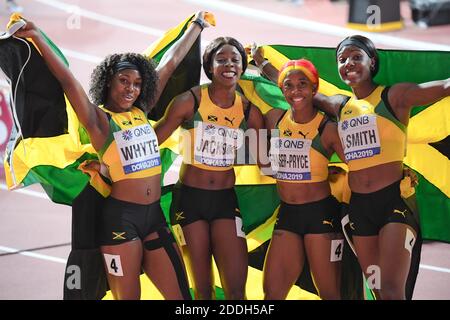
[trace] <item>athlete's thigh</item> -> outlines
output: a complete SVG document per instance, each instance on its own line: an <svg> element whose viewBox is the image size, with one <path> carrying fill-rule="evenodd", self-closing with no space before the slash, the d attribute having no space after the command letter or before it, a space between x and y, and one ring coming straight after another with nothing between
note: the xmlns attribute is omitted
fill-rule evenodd
<svg viewBox="0 0 450 320"><path fill-rule="evenodd" d="M408 274L410 266L412 249L416 238L416 232L408 225L401 223L388 223L381 229L379 234L380 262L380 267L382 272L381 277L381 284L385 283L391 285L404 287Z"/></svg>
<svg viewBox="0 0 450 320"><path fill-rule="evenodd" d="M372 270L371 266L379 266L379 250L378 235L372 236L357 236L353 235L352 238L353 243L361 269L366 275L370 275Z"/></svg>
<svg viewBox="0 0 450 320"><path fill-rule="evenodd" d="M225 276L234 275L238 277L246 276L248 267L248 261L247 244L245 234L237 230L236 220L232 219L216 219L211 224L211 242L213 255L220 273Z"/></svg>
<svg viewBox="0 0 450 320"><path fill-rule="evenodd" d="M269 288L280 285L284 287L289 287L294 284L300 275L304 265L305 256L304 241L301 236L292 232L284 230L274 230L270 244L266 256L264 266L264 279L263 277L264 286Z"/></svg>
<svg viewBox="0 0 450 320"><path fill-rule="evenodd" d="M142 244L140 240L133 240L117 245L105 246L101 246L101 251L103 255L109 285L115 299L140 299L140 283L139 276L141 271L142 257Z"/></svg>
<svg viewBox="0 0 450 320"><path fill-rule="evenodd" d="M210 227L207 221L203 220L199 220L182 227L182 230L185 244L182 247L183 256L187 265L187 269L195 291L196 298L209 299L213 294L212 290L214 278L213 279L212 262L212 252L210 242Z"/></svg>
<svg viewBox="0 0 450 320"><path fill-rule="evenodd" d="M210 227L207 221L203 220L199 220L188 225L181 228L182 229L186 245L182 247L187 256L190 264L194 269L201 269L208 268L211 264L211 256L212 254L210 242Z"/></svg>
<svg viewBox="0 0 450 320"><path fill-rule="evenodd" d="M313 275L314 282L322 298L339 299L341 263L343 254L344 239L341 234L333 233L326 233L324 234L308 234L304 237L306 252L311 271Z"/></svg>
<svg viewBox="0 0 450 320"><path fill-rule="evenodd" d="M146 273L155 285L166 299L183 299L181 288L187 287L187 277L179 248L168 228L163 228L157 232L154 232L148 235L144 240L144 261L143 266ZM149 246L145 244L157 243L155 245Z"/></svg>

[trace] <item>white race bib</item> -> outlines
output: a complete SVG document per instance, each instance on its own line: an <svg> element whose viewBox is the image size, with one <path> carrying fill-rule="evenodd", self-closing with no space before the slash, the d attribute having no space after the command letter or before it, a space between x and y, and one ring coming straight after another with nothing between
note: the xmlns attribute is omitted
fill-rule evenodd
<svg viewBox="0 0 450 320"><path fill-rule="evenodd" d="M375 115L364 115L344 120L339 122L338 130L344 151L346 161L371 157L380 153L380 140L378 132L377 124Z"/></svg>
<svg viewBox="0 0 450 320"><path fill-rule="evenodd" d="M124 274L123 275L123 270L121 264L121 260L120 255L113 255L104 253L103 255L104 257L105 263L108 269L108 273L115 276L120 276L121 278Z"/></svg>
<svg viewBox="0 0 450 320"><path fill-rule="evenodd" d="M337 240L333 240L332 239L331 244L330 261L333 262L341 261L343 256L344 239L337 239Z"/></svg>
<svg viewBox="0 0 450 320"><path fill-rule="evenodd" d="M237 149L241 147L243 139L243 130L231 128L210 123L198 122L195 131L194 160L199 163L214 167L228 167L233 165Z"/></svg>
<svg viewBox="0 0 450 320"><path fill-rule="evenodd" d="M144 124L130 129L114 132L114 138L116 142L122 165L125 174L128 174L159 166L161 163L157 138L153 128L148 124Z"/></svg>
<svg viewBox="0 0 450 320"><path fill-rule="evenodd" d="M270 156L272 169L275 173L275 179L296 181L307 180L311 180L311 173L310 152L312 141L308 139L297 139L273 137L271 139Z"/></svg>

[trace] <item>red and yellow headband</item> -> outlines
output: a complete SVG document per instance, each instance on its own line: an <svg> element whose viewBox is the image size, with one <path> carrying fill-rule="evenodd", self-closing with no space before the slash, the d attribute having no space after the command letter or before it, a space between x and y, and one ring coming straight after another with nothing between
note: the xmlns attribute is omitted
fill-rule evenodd
<svg viewBox="0 0 450 320"><path fill-rule="evenodd" d="M319 75L313 63L308 60L304 59L300 59L298 60L291 60L284 64L280 70L278 81L278 86L281 88L284 80L288 73L293 70L298 70L304 73L307 78L313 83L317 85L318 90L319 79Z"/></svg>

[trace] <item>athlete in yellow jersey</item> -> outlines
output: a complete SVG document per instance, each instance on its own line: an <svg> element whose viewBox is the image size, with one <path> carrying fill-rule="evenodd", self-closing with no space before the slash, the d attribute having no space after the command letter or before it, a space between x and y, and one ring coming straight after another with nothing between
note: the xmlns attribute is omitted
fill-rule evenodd
<svg viewBox="0 0 450 320"><path fill-rule="evenodd" d="M400 196L400 181L403 175L403 158L405 154L406 133L411 107L430 104L450 94L450 80L435 81L421 84L401 83L386 87L376 84L373 79L377 73L379 65L378 53L373 43L363 36L352 36L343 40L337 47L336 55L340 77L352 89L353 95L350 99L341 96L327 97L317 97L317 101L323 109L338 115L339 123L339 133L349 167L349 183L352 193L349 206L351 226L353 230L353 241L361 268L369 276L373 276L374 265L378 268L379 286L374 288L378 299L405 299L405 287L411 263L411 253L417 236L418 226L410 209Z"/></svg>
<svg viewBox="0 0 450 320"><path fill-rule="evenodd" d="M88 132L91 143L108 169L112 180L112 189L110 197L106 201L101 216L100 239L109 285L115 299L140 299L140 276L142 268L166 299L190 299L187 277L179 249L167 225L160 206L160 158L157 137L146 117L146 113L158 99L169 78L197 38L204 27L208 25L204 20L205 12L199 12L191 25L181 39L168 50L157 67L142 55L130 53L109 55L94 71L90 90L94 104L90 102L81 85L71 72L53 52L33 23L29 22L15 35L26 38L32 38L52 72L61 84L79 119Z"/></svg>
<svg viewBox="0 0 450 320"><path fill-rule="evenodd" d="M328 165L331 155L336 151L343 158L342 148L337 133L337 126L313 106L313 96L317 93L319 76L313 64L309 60L302 59L288 62L281 68L278 83L287 101L291 106L290 110L273 109L266 114L266 128L271 131L270 148L271 165L281 200L278 216L264 265L264 286L265 299L285 299L289 291L300 275L303 268L306 254L312 273L313 279L321 299L340 299L340 277L343 243L343 238L340 232L340 207L338 201L332 196L328 179Z"/></svg>
<svg viewBox="0 0 450 320"><path fill-rule="evenodd" d="M237 82L247 66L247 58L244 48L236 39L226 37L213 40L206 49L203 56L203 68L211 83L194 88L176 98L167 110L165 116L154 126L161 144L180 125L185 129L183 134L183 163L181 168L179 182L174 189L171 213L172 226L179 229L179 239L188 260L188 270L193 280L195 298L200 299L210 299L214 297L214 285L212 269L212 255L217 265L226 299L244 299L248 267L247 247L236 195L234 190L235 178L233 167L237 149L242 145L245 128L261 129L264 124L260 111L236 91Z"/></svg>

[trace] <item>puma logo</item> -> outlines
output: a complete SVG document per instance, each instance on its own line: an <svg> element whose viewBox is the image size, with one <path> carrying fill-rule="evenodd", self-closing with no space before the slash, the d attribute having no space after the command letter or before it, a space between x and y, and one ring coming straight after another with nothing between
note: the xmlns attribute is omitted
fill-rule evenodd
<svg viewBox="0 0 450 320"><path fill-rule="evenodd" d="M303 136L304 139L306 139L306 137L309 133L309 132L305 134L303 134L303 132L299 130L298 133Z"/></svg>
<svg viewBox="0 0 450 320"><path fill-rule="evenodd" d="M229 118L225 116L224 120L225 118L225 122L226 121L230 123L232 126L233 124L233 122L235 119L236 118L230 119Z"/></svg>
<svg viewBox="0 0 450 320"><path fill-rule="evenodd" d="M322 223L324 225L329 225L333 228L334 227L333 224L333 220L327 221L329 220L323 220Z"/></svg>
<svg viewBox="0 0 450 320"><path fill-rule="evenodd" d="M394 209L393 213L396 214L394 213L400 214L405 218L406 218L405 214L407 211L407 209L403 210L405 211L399 211L401 210Z"/></svg>
<svg viewBox="0 0 450 320"><path fill-rule="evenodd" d="M141 117L136 116L135 115L134 120L143 121Z"/></svg>

